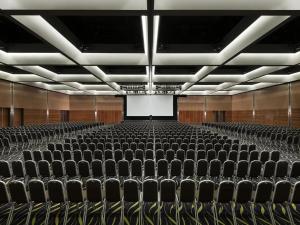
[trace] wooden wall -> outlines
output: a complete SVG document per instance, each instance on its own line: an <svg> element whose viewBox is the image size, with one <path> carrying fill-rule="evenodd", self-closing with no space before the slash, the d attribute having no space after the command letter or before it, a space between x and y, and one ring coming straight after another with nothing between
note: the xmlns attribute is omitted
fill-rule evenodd
<svg viewBox="0 0 300 225"><path fill-rule="evenodd" d="M178 100L178 120L183 123L189 123L191 124L196 123L200 123L203 121L204 111L205 97L201 96L188 96L186 97L179 97Z"/></svg>
<svg viewBox="0 0 300 225"><path fill-rule="evenodd" d="M123 98L111 96L97 96L95 101L97 113L97 121L102 122L106 124L119 123L123 120L123 105L124 103Z"/></svg>
<svg viewBox="0 0 300 225"><path fill-rule="evenodd" d="M106 124L119 123L123 120L123 98L112 96L70 96L70 121L97 121L102 122Z"/></svg>
<svg viewBox="0 0 300 225"><path fill-rule="evenodd" d="M231 121L232 114L231 112L232 108L231 101L231 96L190 96L186 97L178 97L178 119L180 122L193 124L194 123L211 122L215 122L215 112L220 111L225 111L225 121Z"/></svg>
<svg viewBox="0 0 300 225"><path fill-rule="evenodd" d="M9 125L9 108L0 108L0 127L8 127Z"/></svg>
<svg viewBox="0 0 300 225"><path fill-rule="evenodd" d="M293 127L297 127L300 128L300 82L296 82L291 84L291 100L290 98L291 104L291 124Z"/></svg>
<svg viewBox="0 0 300 225"><path fill-rule="evenodd" d="M232 96L232 121L235 122L243 122L252 123L254 122L253 111L253 93L252 93L248 92L250 93L245 93L237 95Z"/></svg>

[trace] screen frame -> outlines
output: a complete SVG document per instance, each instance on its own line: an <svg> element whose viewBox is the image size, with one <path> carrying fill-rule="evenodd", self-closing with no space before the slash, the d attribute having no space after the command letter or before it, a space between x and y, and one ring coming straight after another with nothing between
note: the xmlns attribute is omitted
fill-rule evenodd
<svg viewBox="0 0 300 225"><path fill-rule="evenodd" d="M173 115L171 116L152 116L152 120L177 120L177 110L178 106L177 101L178 97L177 95L173 95ZM127 116L127 95L125 95L124 98L123 110L124 114L124 120L149 120L149 116Z"/></svg>

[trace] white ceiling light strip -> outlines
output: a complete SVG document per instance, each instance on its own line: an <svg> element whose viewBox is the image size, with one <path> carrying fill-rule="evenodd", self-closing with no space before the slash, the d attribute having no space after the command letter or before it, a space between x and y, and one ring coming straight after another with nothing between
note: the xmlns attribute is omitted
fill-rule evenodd
<svg viewBox="0 0 300 225"><path fill-rule="evenodd" d="M148 46L148 24L147 26L148 22L148 17L146 16L141 16L142 28L143 36L144 52L147 57L148 55L148 49L149 51Z"/></svg>
<svg viewBox="0 0 300 225"><path fill-rule="evenodd" d="M57 48L65 54L74 60L75 62L80 63L83 57L80 51L70 42L61 34L45 20L40 16L13 16L15 19L34 32L48 42ZM100 69L96 66L86 66L84 67L102 81L106 82L105 79L105 73ZM119 89L118 85L116 90L120 90ZM109 86L110 84L108 81L107 83ZM116 87L116 85L113 86Z"/></svg>
<svg viewBox="0 0 300 225"><path fill-rule="evenodd" d="M218 65L222 64L228 60L233 57L242 50L258 39L271 30L286 20L290 16L261 16L247 28L228 45L219 53L217 57ZM211 67L211 68L204 67L197 73L202 73L198 75L202 80L208 74L207 70L210 72L216 68ZM182 91L187 90L192 85L183 85Z"/></svg>

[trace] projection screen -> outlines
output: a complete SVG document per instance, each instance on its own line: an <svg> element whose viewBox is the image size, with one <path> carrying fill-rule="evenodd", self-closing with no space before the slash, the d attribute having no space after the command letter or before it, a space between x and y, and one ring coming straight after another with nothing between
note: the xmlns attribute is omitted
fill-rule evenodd
<svg viewBox="0 0 300 225"><path fill-rule="evenodd" d="M173 96L171 95L145 95L141 96L137 95L128 95L127 98L127 116L147 116L151 115L154 116L173 116Z"/></svg>

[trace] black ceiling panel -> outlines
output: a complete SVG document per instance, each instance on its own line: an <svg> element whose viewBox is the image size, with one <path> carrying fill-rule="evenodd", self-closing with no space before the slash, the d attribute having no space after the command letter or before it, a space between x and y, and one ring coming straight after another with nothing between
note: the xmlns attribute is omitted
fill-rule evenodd
<svg viewBox="0 0 300 225"><path fill-rule="evenodd" d="M222 82L197 82L196 85L217 85L222 84Z"/></svg>
<svg viewBox="0 0 300 225"><path fill-rule="evenodd" d="M92 74L81 66L67 66L57 65L55 66L42 66L45 68L55 73L60 74Z"/></svg>
<svg viewBox="0 0 300 225"><path fill-rule="evenodd" d="M133 52L137 53L144 52L142 29L141 16L67 16L61 15L63 16L51 17L46 17L47 20L54 26L78 48L83 52L118 53L128 52Z"/></svg>
<svg viewBox="0 0 300 225"><path fill-rule="evenodd" d="M13 74L32 74L27 71L22 70L12 66L0 65L0 71L2 71Z"/></svg>
<svg viewBox="0 0 300 225"><path fill-rule="evenodd" d="M254 18L250 17L236 16L160 16L159 35L157 47L157 52L164 53L174 53L179 52L192 53L199 52L197 53L212 52L219 52L237 36L248 26L253 22Z"/></svg>
<svg viewBox="0 0 300 225"><path fill-rule="evenodd" d="M244 50L244 52L249 52L256 53L254 52L262 53L260 52L275 53L292 53L296 52L300 50L300 34L299 30L300 26L300 17L298 16L296 17L292 17L285 21L270 32Z"/></svg>
<svg viewBox="0 0 300 225"><path fill-rule="evenodd" d="M245 66L221 66L211 72L211 74L221 74L238 75L247 73L253 70L258 68L260 66L251 66L247 65Z"/></svg>
<svg viewBox="0 0 300 225"><path fill-rule="evenodd" d="M57 50L53 47L35 35L31 33L16 22L11 18L9 18L2 14L0 14L0 49L1 49L7 52L57 52Z"/></svg>
<svg viewBox="0 0 300 225"><path fill-rule="evenodd" d="M158 75L179 75L183 74L185 75L189 74L192 75L199 71L202 68L199 66L156 66L155 69L155 74Z"/></svg>
<svg viewBox="0 0 300 225"><path fill-rule="evenodd" d="M296 66L291 66L281 70L276 71L270 74L274 75L279 74L281 75L282 74L292 74L298 72L300 72L300 65L294 65Z"/></svg>
<svg viewBox="0 0 300 225"><path fill-rule="evenodd" d="M154 85L182 85L185 83L183 82L154 82Z"/></svg>
<svg viewBox="0 0 300 225"><path fill-rule="evenodd" d="M146 66L99 66L99 68L105 72L105 73L111 75L116 74L120 74L137 75L145 75L146 73Z"/></svg>

